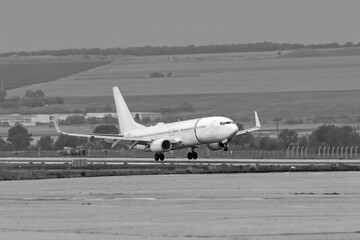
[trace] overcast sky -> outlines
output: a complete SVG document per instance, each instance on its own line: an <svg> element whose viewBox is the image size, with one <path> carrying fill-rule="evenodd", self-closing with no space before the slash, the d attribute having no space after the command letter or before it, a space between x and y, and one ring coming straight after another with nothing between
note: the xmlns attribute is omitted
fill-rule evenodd
<svg viewBox="0 0 360 240"><path fill-rule="evenodd" d="M283 43L321 43L336 42L343 43L350 41L356 43L360 42L360 0L0 0L0 52L43 50L71 48L90 48L95 47L106 48L113 47L178 45L182 46L190 44L200 45L232 43L247 43L269 41Z"/></svg>

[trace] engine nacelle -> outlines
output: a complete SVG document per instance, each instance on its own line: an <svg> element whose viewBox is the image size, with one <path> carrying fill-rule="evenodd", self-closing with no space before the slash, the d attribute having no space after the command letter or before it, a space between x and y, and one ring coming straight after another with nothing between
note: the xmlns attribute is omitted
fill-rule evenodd
<svg viewBox="0 0 360 240"><path fill-rule="evenodd" d="M224 148L224 144L221 142L217 142L219 143L212 143L207 145L208 149L212 151L215 151L220 150Z"/></svg>
<svg viewBox="0 0 360 240"><path fill-rule="evenodd" d="M172 144L169 140L163 139L158 139L154 141L150 144L150 150L153 152L166 152L171 150L172 148Z"/></svg>

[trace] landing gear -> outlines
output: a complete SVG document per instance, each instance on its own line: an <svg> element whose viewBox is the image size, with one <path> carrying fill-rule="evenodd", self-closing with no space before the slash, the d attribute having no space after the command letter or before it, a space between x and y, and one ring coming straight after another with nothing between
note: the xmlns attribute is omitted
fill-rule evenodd
<svg viewBox="0 0 360 240"><path fill-rule="evenodd" d="M159 161L159 160L163 161L165 159L165 155L162 153L155 153L154 157L155 161Z"/></svg>
<svg viewBox="0 0 360 240"><path fill-rule="evenodd" d="M225 143L223 149L223 151L228 151L228 145L229 144Z"/></svg>
<svg viewBox="0 0 360 240"><path fill-rule="evenodd" d="M196 152L192 151L193 152L188 152L187 157L189 160L194 159L194 160L197 159L198 155Z"/></svg>

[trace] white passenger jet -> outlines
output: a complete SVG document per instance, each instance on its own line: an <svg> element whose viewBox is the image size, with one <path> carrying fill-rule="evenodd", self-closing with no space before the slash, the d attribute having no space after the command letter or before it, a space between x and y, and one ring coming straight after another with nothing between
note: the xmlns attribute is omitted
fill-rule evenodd
<svg viewBox="0 0 360 240"><path fill-rule="evenodd" d="M120 130L120 134L90 134L68 133L61 130L58 125L56 119L53 120L58 133L70 136L85 137L91 140L100 139L112 143L112 148L121 141L125 143L128 148L131 149L153 152L156 161L165 159L164 152L186 148L190 149L187 155L187 159L197 159L198 155L194 150L201 145L206 145L211 151L222 150L227 151L229 142L236 136L261 129L260 128L260 122L256 111L255 114L255 127L239 131L238 127L231 119L224 117L207 117L165 124L164 123L147 127L135 122L118 88L113 86L113 90L117 113Z"/></svg>

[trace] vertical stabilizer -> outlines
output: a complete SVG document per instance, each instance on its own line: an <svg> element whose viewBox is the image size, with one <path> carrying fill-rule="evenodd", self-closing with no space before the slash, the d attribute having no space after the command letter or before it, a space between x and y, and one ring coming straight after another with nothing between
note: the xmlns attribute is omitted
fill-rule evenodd
<svg viewBox="0 0 360 240"><path fill-rule="evenodd" d="M120 130L121 133L136 129L143 128L144 126L135 122L124 100L124 99L119 90L118 87L113 87L113 91L117 114Z"/></svg>

